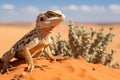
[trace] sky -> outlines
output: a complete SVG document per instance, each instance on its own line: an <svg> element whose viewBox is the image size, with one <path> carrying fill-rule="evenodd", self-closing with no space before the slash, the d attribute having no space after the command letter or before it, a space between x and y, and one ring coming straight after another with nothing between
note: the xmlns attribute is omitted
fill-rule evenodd
<svg viewBox="0 0 120 80"><path fill-rule="evenodd" d="M76 22L93 22L91 23L98 22L98 23L105 22L120 22L120 0L0 0L0 22L33 22L36 20L36 16L41 12L42 12L53 9L54 10L61 10L66 16L66 17L65 21L67 22L71 19Z"/></svg>

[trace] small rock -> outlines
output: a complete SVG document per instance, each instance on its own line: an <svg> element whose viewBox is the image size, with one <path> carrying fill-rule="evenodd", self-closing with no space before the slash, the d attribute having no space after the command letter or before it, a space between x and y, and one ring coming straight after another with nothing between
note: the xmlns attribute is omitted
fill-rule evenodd
<svg viewBox="0 0 120 80"><path fill-rule="evenodd" d="M93 66L92 70L96 70Z"/></svg>

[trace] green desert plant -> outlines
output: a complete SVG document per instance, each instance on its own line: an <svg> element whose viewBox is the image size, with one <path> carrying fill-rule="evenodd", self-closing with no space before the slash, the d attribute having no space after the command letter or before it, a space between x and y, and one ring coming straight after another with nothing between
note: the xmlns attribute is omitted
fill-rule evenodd
<svg viewBox="0 0 120 80"><path fill-rule="evenodd" d="M111 61L112 61L114 52L115 52L115 50L111 50L111 52L109 53L104 54L104 56L102 58L102 63L107 66L109 66Z"/></svg>
<svg viewBox="0 0 120 80"><path fill-rule="evenodd" d="M71 50L67 41L63 40L61 40L61 36L59 32L58 35L56 37L56 42L52 36L51 38L53 42L53 43L50 47L50 49L53 55L56 56L71 56Z"/></svg>
<svg viewBox="0 0 120 80"><path fill-rule="evenodd" d="M69 43L71 47L72 53L75 57L75 58L79 56L83 57L83 58L89 62L94 63L101 63L107 66L111 62L113 58L114 50L110 50L112 51L109 53L107 51L107 47L112 40L115 35L114 34L112 31L113 28L110 28L108 33L106 34L105 35L104 30L102 27L98 32L94 32L96 31L92 28L91 27L90 31L86 30L88 29L83 26L77 26L72 23L72 21L70 21L69 26Z"/></svg>
<svg viewBox="0 0 120 80"><path fill-rule="evenodd" d="M69 30L68 39L69 37L68 42L72 52L72 56L76 58L78 57L81 52L81 46L79 42L79 37L81 34L82 30L80 28L73 25L72 21L71 20L69 26ZM79 53L79 51L80 51L80 52Z"/></svg>
<svg viewBox="0 0 120 80"><path fill-rule="evenodd" d="M74 57L72 58L77 58L81 57L85 59L87 61L93 63L101 63L107 66L111 65L111 62L113 58L113 55L115 51L113 50L112 49L110 53L107 52L107 48L110 42L112 42L113 38L115 35L112 31L113 28L110 28L108 33L106 34L104 33L104 29L102 28L97 32L92 28L89 30L83 26L78 26L76 25L70 20L68 27L69 27L68 40L69 41L63 40L62 41L61 36L59 32L57 37L56 35L56 42L53 37L51 37L53 41L53 43L50 47L52 54L56 56L59 55L63 56L68 55ZM118 67L118 64L117 65Z"/></svg>

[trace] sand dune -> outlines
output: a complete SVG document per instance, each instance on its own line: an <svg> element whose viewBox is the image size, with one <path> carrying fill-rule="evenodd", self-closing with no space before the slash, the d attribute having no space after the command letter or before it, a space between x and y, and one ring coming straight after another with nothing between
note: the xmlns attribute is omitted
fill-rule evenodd
<svg viewBox="0 0 120 80"><path fill-rule="evenodd" d="M34 61L38 64L45 65L47 66L42 68L44 68L44 70L42 70L39 68L35 68L33 72L31 73L25 72L24 71L26 67L27 67L27 63L26 65L25 62L19 61L12 63L15 68L16 69L14 69L9 73L11 74L6 74L6 73L2 75L0 75L0 79L5 80L9 80L13 78L14 78L15 75L19 76L24 73L26 74L22 77L19 78L22 80L38 80L42 79L43 80L43 79L48 80L120 80L120 70L118 69L114 69L106 67L100 64L95 64L97 65L89 63L88 63L82 59L70 59L60 62L54 62L50 63L49 61L44 59L39 59L41 60L36 60ZM14 65L19 64L16 66Z"/></svg>
<svg viewBox="0 0 120 80"><path fill-rule="evenodd" d="M0 74L0 80L8 80L13 79L15 75L17 76L21 76L21 74L26 74L22 77L20 77L20 80L120 80L120 69L115 69L106 67L100 64L96 64L88 63L84 60L82 58L80 59L69 59L59 62L52 62L52 63L44 58L40 58L40 59L35 60L36 63L42 65L44 65L44 70L42 70L39 68L35 68L33 72L31 73L23 71L26 69L27 65L25 62L26 61L18 61L12 62L13 66L14 66L12 70L11 70L9 74L5 73L6 74ZM0 25L0 56L5 52L18 40L26 33L30 31L30 30L35 27L33 25L29 25L22 27L15 27L19 25ZM109 27L114 27L114 29L115 37L113 41L108 48L108 52L111 49L116 49L117 51L114 56L114 62L116 62L116 61L120 63L120 54L119 47L120 49L119 33L120 29L119 24L115 25L100 25L90 24L86 24L87 28L94 27L97 31L100 27L97 26L107 26L103 28L105 28L105 32L107 32ZM62 38L67 40L68 39L67 37L68 29L67 25L62 24L58 26L53 30L53 31L52 35L55 36L59 31L62 35ZM0 64L0 69L2 66L2 64ZM28 26L30 27L27 27Z"/></svg>

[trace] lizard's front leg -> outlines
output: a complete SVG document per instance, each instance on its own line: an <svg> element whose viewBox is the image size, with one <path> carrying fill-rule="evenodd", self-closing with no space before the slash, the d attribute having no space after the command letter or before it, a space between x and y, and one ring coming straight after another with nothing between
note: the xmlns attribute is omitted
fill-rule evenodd
<svg viewBox="0 0 120 80"><path fill-rule="evenodd" d="M34 64L32 56L29 50L30 49L26 47L24 50L24 51L23 55L25 59L28 64L28 66L27 71L28 71L32 72L35 66L36 67L40 67L42 70L42 67L40 65Z"/></svg>
<svg viewBox="0 0 120 80"><path fill-rule="evenodd" d="M34 65L31 53L30 54L29 48L25 47L23 51L24 51L23 54L23 55L25 59L28 64L27 72L28 71L32 71L34 69Z"/></svg>
<svg viewBox="0 0 120 80"><path fill-rule="evenodd" d="M48 57L52 62L53 60L56 61L56 60L55 56L52 55L49 47L44 48L44 51L43 51Z"/></svg>
<svg viewBox="0 0 120 80"><path fill-rule="evenodd" d="M50 61L59 61L68 59L68 57L60 57L58 56L56 57L52 55L50 50L49 47L46 47L43 52L49 57Z"/></svg>

